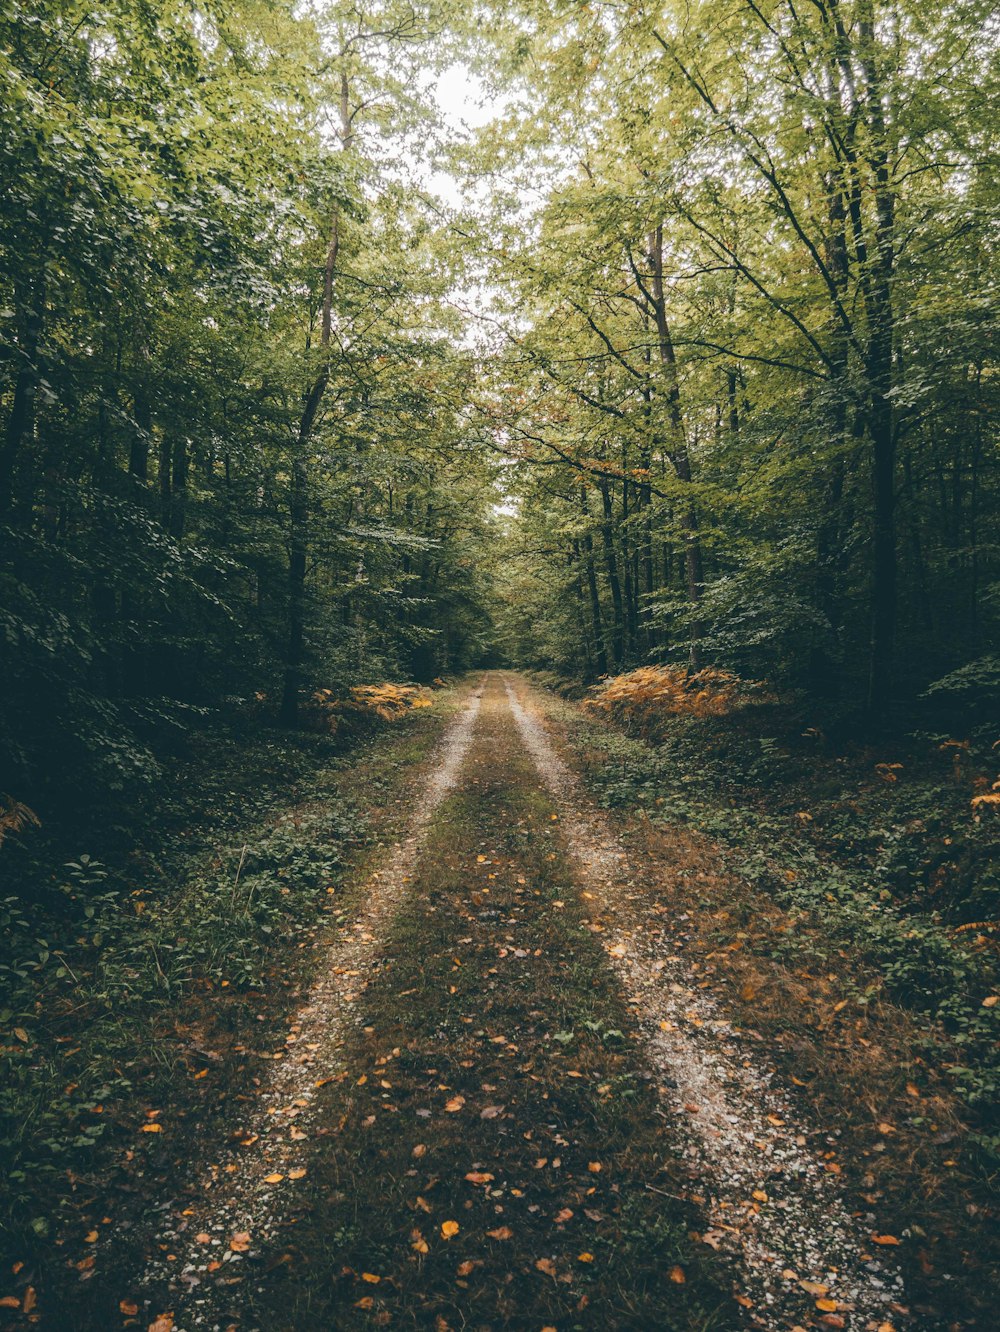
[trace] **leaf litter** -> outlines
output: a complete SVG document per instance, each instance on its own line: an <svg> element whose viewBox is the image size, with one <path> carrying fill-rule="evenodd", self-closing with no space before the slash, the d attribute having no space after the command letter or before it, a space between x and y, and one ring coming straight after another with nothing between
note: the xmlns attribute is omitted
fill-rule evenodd
<svg viewBox="0 0 1000 1332"><path fill-rule="evenodd" d="M481 701L482 687L478 685L439 741L431 769L410 816L407 832L368 880L359 913L330 941L325 968L292 1023L285 1050L271 1055L259 1101L199 1187L202 1203L185 1207L183 1215L176 1215L176 1203L168 1204L170 1219L156 1235L158 1252L135 1282L139 1290L169 1289L175 1332L215 1325L219 1318L217 1297L236 1276L234 1267L276 1235L286 1210L281 1192L306 1175L297 1144L309 1136L303 1131L317 1113L316 1092L338 1074L339 1051L361 995L380 968L382 940L411 883L427 830L435 812L454 786L469 748Z"/></svg>
<svg viewBox="0 0 1000 1332"><path fill-rule="evenodd" d="M585 801L580 782L557 753L536 711L523 703L506 677L507 698L521 737L558 808L559 825L600 921L591 924L634 1007L690 1172L693 1186L707 1192L702 1204L709 1223L702 1240L739 1261L748 1294L738 1298L750 1326L779 1329L805 1322L857 1332L894 1332L907 1322L902 1279L883 1247L872 1255L872 1243L892 1246L891 1238L874 1236L875 1216L853 1218L817 1146L829 1153L837 1145L835 1133L818 1135L796 1119L798 1114L774 1083L774 1070L726 1018L674 948L644 886L632 882L627 852L602 815Z"/></svg>

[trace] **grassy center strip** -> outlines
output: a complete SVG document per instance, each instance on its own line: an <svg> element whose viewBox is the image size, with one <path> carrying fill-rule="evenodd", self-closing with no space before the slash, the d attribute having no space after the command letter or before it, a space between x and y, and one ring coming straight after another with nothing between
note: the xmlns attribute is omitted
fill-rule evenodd
<svg viewBox="0 0 1000 1332"><path fill-rule="evenodd" d="M634 1025L575 902L555 815L515 734L500 686L489 686L461 790L438 812L410 901L398 918L381 978L371 989L345 1056L345 1070L327 1088L327 1135L311 1166L309 1199L288 1228L286 1249L266 1255L252 1278L232 1286L233 1309L255 1324L278 1328L398 1325L450 1328L719 1328L733 1321L730 1278L711 1252L689 1239L697 1218L680 1196L684 1187Z"/></svg>

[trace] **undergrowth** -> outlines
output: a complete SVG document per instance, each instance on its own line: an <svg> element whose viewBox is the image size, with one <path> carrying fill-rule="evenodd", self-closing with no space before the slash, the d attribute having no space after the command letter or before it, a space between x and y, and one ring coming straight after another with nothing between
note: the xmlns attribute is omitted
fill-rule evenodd
<svg viewBox="0 0 1000 1332"><path fill-rule="evenodd" d="M641 810L655 823L683 823L708 835L722 847L732 868L789 913L794 927L767 946L800 965L848 947L860 966L842 981L854 1001L864 1006L885 997L930 1019L925 1031L927 1055L947 1072L974 1125L974 1140L992 1162L1000 1157L1000 1056L997 1045L1000 982L995 923L1000 913L1000 822L995 805L974 800L984 785L989 746L981 736L954 748L941 737L911 737L884 762L874 751L832 754L819 733L788 732L788 720L772 707L734 717L674 716L658 730L658 742L591 723L573 729L572 742L592 758L588 768L605 806Z"/></svg>
<svg viewBox="0 0 1000 1332"><path fill-rule="evenodd" d="M66 863L46 861L61 845L55 837L15 859L18 893L0 896L0 1047L4 1076L0 1086L0 1155L3 1161L1 1227L43 1240L55 1229L54 1216L78 1174L96 1168L102 1140L130 1134L135 1102L154 1095L157 1081L193 1075L193 1066L220 1057L178 1032L253 1022L254 998L286 979L328 913L337 913L348 861L368 839L366 811L345 789L344 772L357 760L338 752L329 738L262 730L252 733L202 735L175 770L141 844L129 846L124 828L93 835L102 856L82 852ZM388 760L370 765L363 792L366 805L376 802L398 780Z"/></svg>

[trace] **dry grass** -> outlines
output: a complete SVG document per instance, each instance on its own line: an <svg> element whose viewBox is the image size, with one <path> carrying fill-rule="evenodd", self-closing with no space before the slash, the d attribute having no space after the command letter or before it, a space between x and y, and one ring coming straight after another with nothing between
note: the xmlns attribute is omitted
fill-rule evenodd
<svg viewBox="0 0 1000 1332"><path fill-rule="evenodd" d="M628 729L651 739L656 738L669 718L680 716L711 717L727 716L754 703L772 701L760 683L743 680L731 672L713 668L692 672L679 667L662 666L642 668L604 680L592 688L583 706L591 711L606 713Z"/></svg>
<svg viewBox="0 0 1000 1332"><path fill-rule="evenodd" d="M342 696L329 689L319 689L313 693L303 710L305 723L311 729L334 735L345 725L377 718L386 722L398 721L414 710L432 706L431 690L423 685L387 683L352 687Z"/></svg>

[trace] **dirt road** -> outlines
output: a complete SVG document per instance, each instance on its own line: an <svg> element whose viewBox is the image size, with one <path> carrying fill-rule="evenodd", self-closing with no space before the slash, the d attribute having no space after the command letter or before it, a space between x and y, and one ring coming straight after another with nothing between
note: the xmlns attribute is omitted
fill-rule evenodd
<svg viewBox="0 0 1000 1332"><path fill-rule="evenodd" d="M646 864L588 802L549 734L526 681L492 672L472 688L421 782L406 835L371 876L358 913L330 938L317 985L289 1028L286 1050L252 1103L237 1107L238 1131L199 1182L198 1203L164 1207L149 1249L155 1256L132 1283L137 1325L157 1328L330 1329L383 1326L447 1329L903 1328L903 1290L889 1260L870 1245L871 1219L849 1211L829 1163L836 1126L803 1123L760 1047L733 1026L684 948L688 918L671 903L669 866Z"/></svg>

